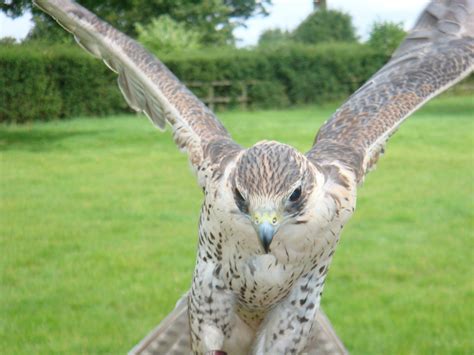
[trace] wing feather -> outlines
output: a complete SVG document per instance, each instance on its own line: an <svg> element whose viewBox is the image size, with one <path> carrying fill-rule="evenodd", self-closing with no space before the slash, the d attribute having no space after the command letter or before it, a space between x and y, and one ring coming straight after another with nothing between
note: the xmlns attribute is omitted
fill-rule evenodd
<svg viewBox="0 0 474 355"><path fill-rule="evenodd" d="M385 143L407 117L429 100L472 73L474 66L474 0L434 0L426 8L420 16L416 24L396 51L389 62L347 100L319 130L312 148L307 154L310 159L318 163L337 162L354 172L357 182L362 181L365 175L374 165L384 150Z"/></svg>
<svg viewBox="0 0 474 355"><path fill-rule="evenodd" d="M173 137L180 148L188 153L191 162L196 171L210 157L216 161L222 160L223 156L238 150L237 144L231 139L229 134L213 113L194 95L167 69L165 65L136 42L97 17L86 9L70 0L34 0L35 5L53 17L60 25L73 34L79 45L94 56L103 60L110 69L118 74L118 84L122 93L130 107L137 111L145 113L155 126L161 129L165 128L166 123L170 124L173 130ZM219 155L211 154L214 142L218 142L219 148ZM222 149L225 145L230 149Z"/></svg>

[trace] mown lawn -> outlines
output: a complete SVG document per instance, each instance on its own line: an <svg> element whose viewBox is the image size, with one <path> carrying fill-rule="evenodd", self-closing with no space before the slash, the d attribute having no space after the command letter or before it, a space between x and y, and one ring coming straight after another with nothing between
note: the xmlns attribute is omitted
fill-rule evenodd
<svg viewBox="0 0 474 355"><path fill-rule="evenodd" d="M0 126L1 171L0 288L0 352L5 354L100 353L125 353L173 308L175 301L189 286L195 257L197 225L201 194L188 168L186 158L174 147L169 132L160 135L145 119L124 116L105 119L83 119L18 126ZM432 102L408 121L391 141L386 154L360 190L357 211L345 231L326 286L323 304L338 333L353 354L469 354L474 352L473 242L474 216L474 99L467 97L443 97ZM248 146L262 139L278 139L304 150L309 148L316 130L337 106L309 107L284 111L232 112L220 114L221 119L239 142Z"/></svg>

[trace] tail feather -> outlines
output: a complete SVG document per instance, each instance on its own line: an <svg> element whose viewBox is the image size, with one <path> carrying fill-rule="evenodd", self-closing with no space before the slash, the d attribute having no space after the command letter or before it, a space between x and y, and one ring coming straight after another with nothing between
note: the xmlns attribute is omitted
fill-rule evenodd
<svg viewBox="0 0 474 355"><path fill-rule="evenodd" d="M178 302L174 310L137 345L127 354L132 355L159 355L163 354L180 355L187 355L191 353L190 336L189 326L187 312L187 300L188 294L185 294Z"/></svg>
<svg viewBox="0 0 474 355"><path fill-rule="evenodd" d="M313 339L308 345L306 349L307 351L307 355L345 355L349 354L342 342L337 335L325 313L320 309L316 316L316 322L317 326L315 330L315 334Z"/></svg>
<svg viewBox="0 0 474 355"><path fill-rule="evenodd" d="M189 323L187 313L187 293L178 301L176 308L155 328L137 345L129 352L129 355L160 355L164 354L179 355L187 355L191 354ZM315 327L313 340L308 344L305 354L312 355L347 355L348 353L341 341L337 336L329 320L321 309L316 316L317 327Z"/></svg>

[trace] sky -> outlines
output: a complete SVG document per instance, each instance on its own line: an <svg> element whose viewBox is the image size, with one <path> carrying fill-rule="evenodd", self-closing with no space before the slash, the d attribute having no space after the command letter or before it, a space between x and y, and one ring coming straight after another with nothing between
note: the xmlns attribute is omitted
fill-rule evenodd
<svg viewBox="0 0 474 355"><path fill-rule="evenodd" d="M328 7L349 13L352 17L358 34L362 40L366 40L373 22L378 21L390 21L404 24L405 29L409 29L414 23L419 13L430 0L401 0L391 1L369 0L327 0ZM270 15L266 17L255 17L247 21L247 28L239 28L234 33L239 40L238 45L243 46L255 45L258 41L259 36L264 30L278 28L286 30L293 30L312 10L312 0L273 0L273 5L270 9ZM13 21L0 12L0 38L10 36L20 39L25 37L32 25L30 13Z"/></svg>

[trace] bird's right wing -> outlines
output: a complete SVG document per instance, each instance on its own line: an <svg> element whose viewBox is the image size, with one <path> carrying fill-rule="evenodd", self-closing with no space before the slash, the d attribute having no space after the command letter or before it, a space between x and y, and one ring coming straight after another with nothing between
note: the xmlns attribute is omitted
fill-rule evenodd
<svg viewBox="0 0 474 355"><path fill-rule="evenodd" d="M319 130L312 148L307 154L309 159L317 163L338 163L354 173L357 182L361 182L366 174L377 161L388 139L408 116L430 99L453 85L471 73L474 67L474 0L433 0L426 8L404 41L393 55L391 60L345 102Z"/></svg>
<svg viewBox="0 0 474 355"><path fill-rule="evenodd" d="M158 128L164 129L167 121L173 129L174 139L179 148L187 152L191 163L195 170L199 170L208 159L218 162L240 149L214 114L169 71L166 66L135 41L100 19L89 11L71 0L34 0L34 4L51 16L68 31L72 33L79 44L88 52L104 61L107 66L118 74L118 84L124 96L131 107L137 111L144 112Z"/></svg>

